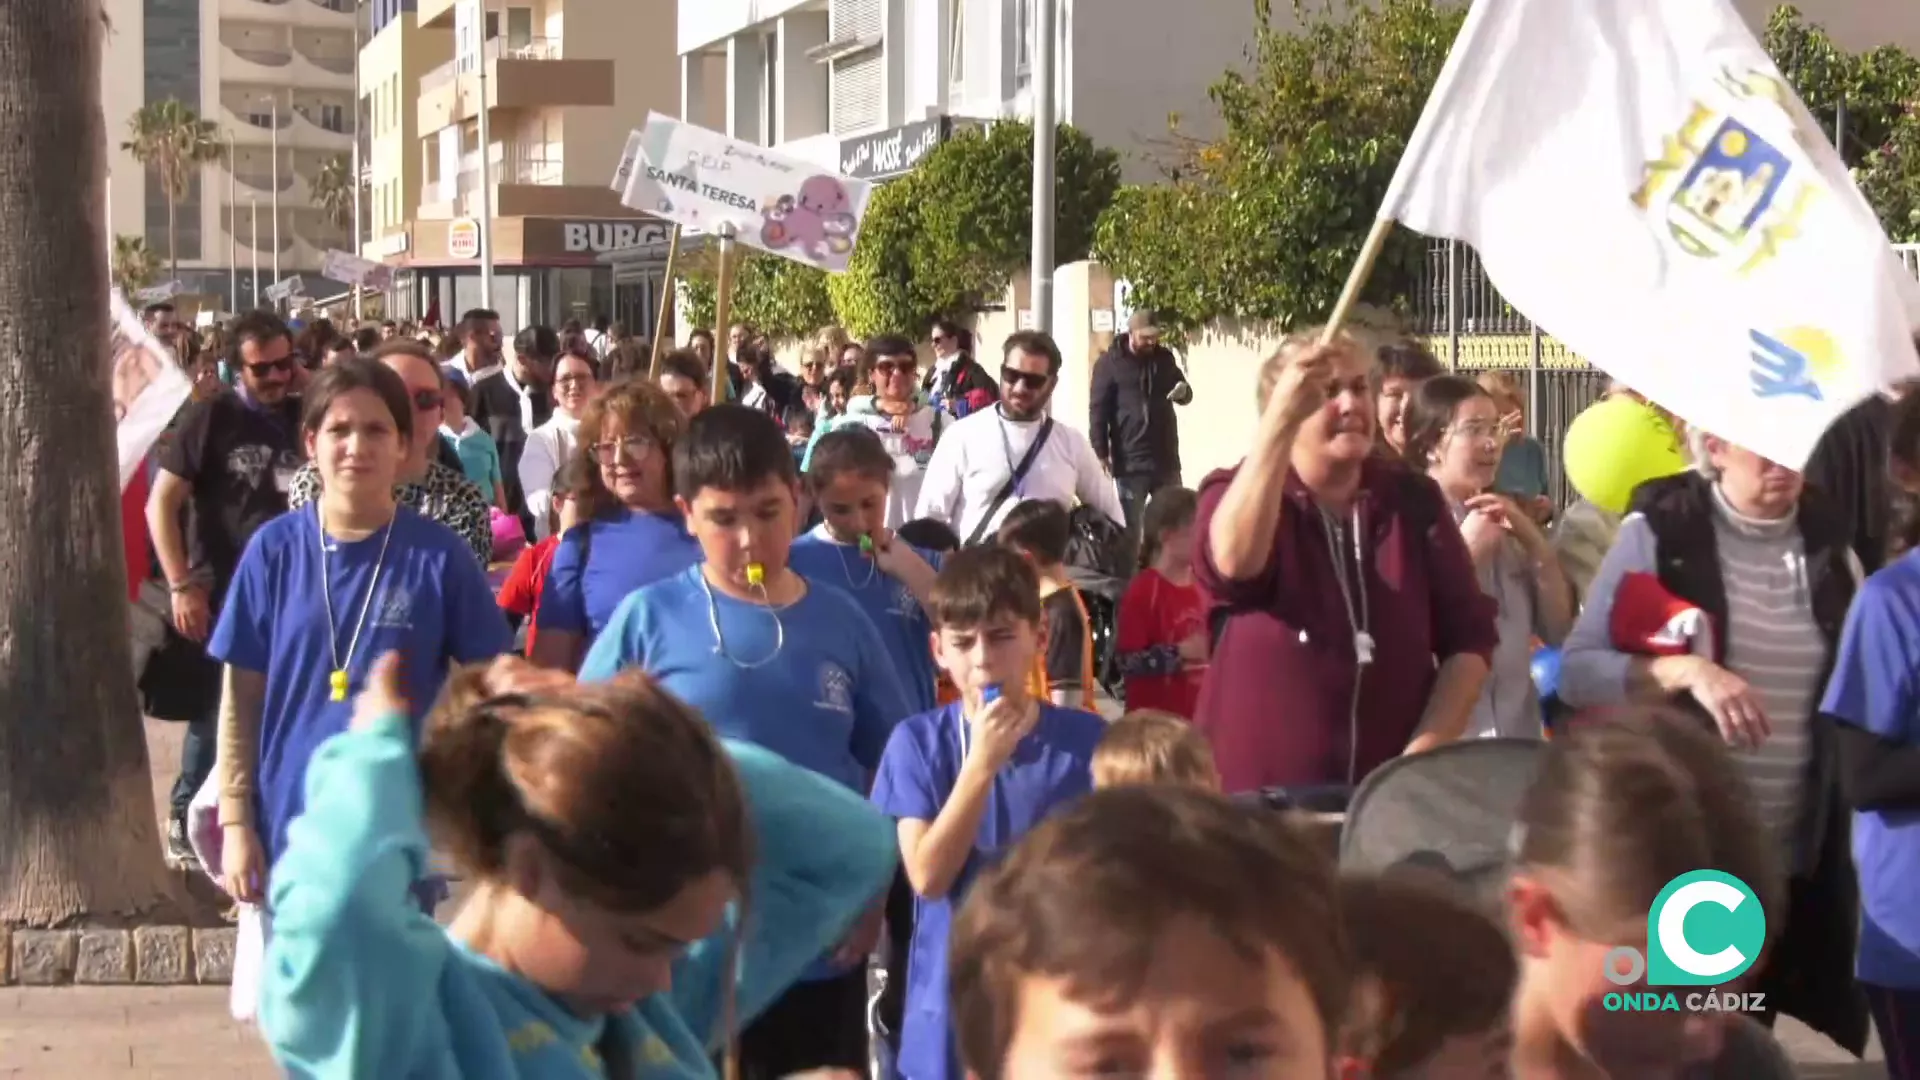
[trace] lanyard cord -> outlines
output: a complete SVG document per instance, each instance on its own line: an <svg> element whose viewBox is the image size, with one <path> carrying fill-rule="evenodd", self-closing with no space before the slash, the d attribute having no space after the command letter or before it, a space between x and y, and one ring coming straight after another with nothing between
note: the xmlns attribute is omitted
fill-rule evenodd
<svg viewBox="0 0 1920 1080"><path fill-rule="evenodd" d="M1348 565L1340 544L1340 528L1326 511L1321 510L1321 520L1335 571L1335 576L1347 615L1349 626L1355 637L1356 661L1363 667L1371 662L1372 646L1369 603L1367 588L1360 513L1357 503L1352 511L1350 526L1354 579L1349 581Z"/></svg>
<svg viewBox="0 0 1920 1080"><path fill-rule="evenodd" d="M1370 619L1365 572L1360 510L1357 501L1352 509L1350 523L1356 587L1350 587L1346 559L1339 542L1339 529L1332 516L1322 509L1321 520L1353 639L1356 666L1349 713L1349 766L1347 772L1347 786L1357 785L1359 711L1363 674L1373 658L1373 640L1369 631ZM1358 594L1357 610L1354 594L1356 590Z"/></svg>
<svg viewBox="0 0 1920 1080"><path fill-rule="evenodd" d="M703 569L696 571L706 597L711 631L715 638L714 654L722 656L741 670L752 670L767 665L777 658L784 646L784 624L778 609L774 607L764 584L756 586L759 590L767 612L772 619L776 629L776 640L772 650L764 658L751 662L742 662L728 652L720 625L716 599Z"/></svg>
<svg viewBox="0 0 1920 1080"><path fill-rule="evenodd" d="M331 596L328 550L320 503L315 501L316 534L321 559L323 598L329 636L330 658L332 662L330 690L335 701L345 700L347 687L347 670L350 665L382 572L397 516L387 524L371 578L349 641L346 657L343 662L339 652L336 627Z"/></svg>
<svg viewBox="0 0 1920 1080"><path fill-rule="evenodd" d="M1003 407L997 403L994 407L996 424L1003 444L1003 453L1009 472L1009 480L1015 480L1013 495L1016 499L1024 497L1025 485L1028 477L1017 476L1019 470L1012 448ZM1033 465L1039 465L1037 459Z"/></svg>
<svg viewBox="0 0 1920 1080"><path fill-rule="evenodd" d="M835 550L839 557L843 573L851 589L858 591L863 590L872 584L878 572L876 560L863 554L857 557L866 563L867 573L861 581L854 581L848 561L846 546L835 544Z"/></svg>

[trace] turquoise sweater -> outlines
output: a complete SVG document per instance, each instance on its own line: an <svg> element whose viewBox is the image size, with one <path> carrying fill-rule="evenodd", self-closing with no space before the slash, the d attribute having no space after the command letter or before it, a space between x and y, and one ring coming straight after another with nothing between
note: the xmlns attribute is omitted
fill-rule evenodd
<svg viewBox="0 0 1920 1080"><path fill-rule="evenodd" d="M674 968L672 987L624 1013L590 1020L577 1017L535 986L466 949L414 905L407 887L426 870L429 847L421 825L422 791L407 720L397 715L370 728L333 736L316 751L308 768L306 812L290 826L286 851L273 870L270 892L272 926L262 976L259 1024L279 1065L292 1077L412 1080L563 1080L606 1077L596 1051L606 1024L615 1024L638 1065L637 1078L711 1078L710 1055L732 1034L717 1028L729 926L693 946ZM750 804L758 857L751 884L752 915L739 956L735 997L740 1025L763 1010L846 932L891 878L896 853L893 824L855 793L753 746L728 742Z"/></svg>

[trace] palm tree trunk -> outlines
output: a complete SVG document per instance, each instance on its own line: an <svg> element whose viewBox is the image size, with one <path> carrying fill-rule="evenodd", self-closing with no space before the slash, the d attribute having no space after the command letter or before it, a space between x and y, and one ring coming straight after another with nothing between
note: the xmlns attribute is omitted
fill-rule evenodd
<svg viewBox="0 0 1920 1080"><path fill-rule="evenodd" d="M168 238L169 276L170 280L178 280L176 209L177 204L171 186L168 185L165 192L166 197Z"/></svg>
<svg viewBox="0 0 1920 1080"><path fill-rule="evenodd" d="M108 346L108 273L104 255L105 133L100 100L103 19L97 2L0 2L0 387L0 522L0 750L0 928L129 920L165 907L172 894L163 868L139 705L132 679L109 371L102 361Z"/></svg>

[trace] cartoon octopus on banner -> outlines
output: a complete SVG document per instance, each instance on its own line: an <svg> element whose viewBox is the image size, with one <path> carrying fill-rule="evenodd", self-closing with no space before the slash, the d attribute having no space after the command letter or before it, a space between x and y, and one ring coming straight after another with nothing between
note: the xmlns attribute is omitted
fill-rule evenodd
<svg viewBox="0 0 1920 1080"><path fill-rule="evenodd" d="M834 176L816 175L802 183L797 196L782 196L762 212L764 220L761 237L767 249L776 251L792 247L811 262L829 269L845 269L854 242L858 219L851 211L851 200L840 180Z"/></svg>

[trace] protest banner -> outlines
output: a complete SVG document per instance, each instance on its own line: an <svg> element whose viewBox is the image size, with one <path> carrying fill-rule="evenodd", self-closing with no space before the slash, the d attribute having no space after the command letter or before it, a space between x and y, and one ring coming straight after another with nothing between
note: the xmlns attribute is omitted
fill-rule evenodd
<svg viewBox="0 0 1920 1080"><path fill-rule="evenodd" d="M140 467L147 454L191 392L191 384L169 348L148 332L119 289L111 292L112 327L109 356L119 467L119 483L123 491Z"/></svg>
<svg viewBox="0 0 1920 1080"><path fill-rule="evenodd" d="M321 276L356 287L377 290L390 289L392 282L392 268L382 263L360 257L344 251L330 249L324 254L320 269Z"/></svg>
<svg viewBox="0 0 1920 1080"><path fill-rule="evenodd" d="M723 248L731 238L757 249L833 272L845 271L871 190L868 182L849 179L821 167L654 112L640 133L639 159L621 163L627 174L623 204L681 225L682 229L721 237Z"/></svg>

